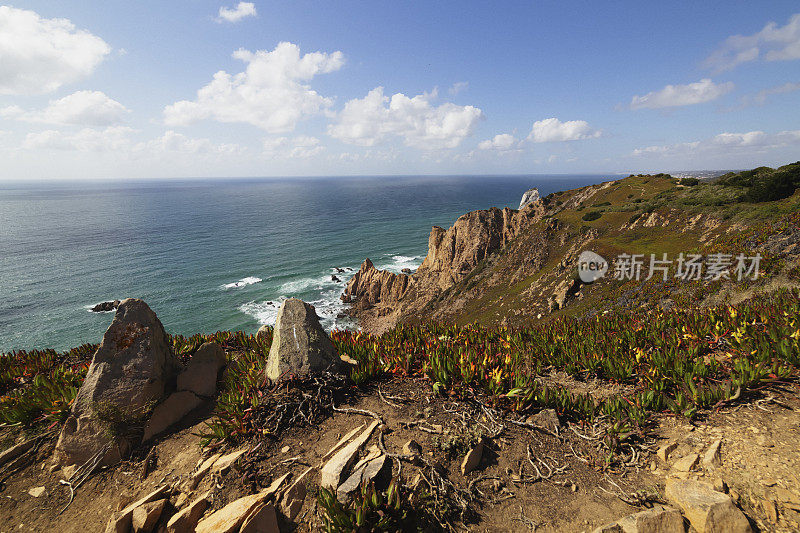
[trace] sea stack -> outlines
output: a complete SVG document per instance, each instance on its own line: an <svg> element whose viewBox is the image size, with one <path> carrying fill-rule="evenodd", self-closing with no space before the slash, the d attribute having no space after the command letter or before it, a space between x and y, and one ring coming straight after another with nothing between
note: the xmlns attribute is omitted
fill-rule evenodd
<svg viewBox="0 0 800 533"><path fill-rule="evenodd" d="M273 337L266 368L266 376L275 382L282 377L290 375L300 376L323 371L338 363L337 351L331 340L322 327L314 307L303 301L293 297L284 301L280 308L274 328Z"/></svg>

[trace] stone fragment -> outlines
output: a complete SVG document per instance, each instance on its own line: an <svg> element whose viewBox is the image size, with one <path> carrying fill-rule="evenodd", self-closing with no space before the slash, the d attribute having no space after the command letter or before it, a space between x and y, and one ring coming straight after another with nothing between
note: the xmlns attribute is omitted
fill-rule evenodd
<svg viewBox="0 0 800 533"><path fill-rule="evenodd" d="M698 463L699 459L699 454L693 453L688 455L677 460L673 465L673 470L680 472L688 472L695 468Z"/></svg>
<svg viewBox="0 0 800 533"><path fill-rule="evenodd" d="M335 368L340 362L335 346L323 329L313 306L295 298L289 298L282 303L274 327L273 338L266 367L266 374L269 379L276 381L286 374L303 375Z"/></svg>
<svg viewBox="0 0 800 533"><path fill-rule="evenodd" d="M412 439L405 444L402 449L402 453L405 455L421 455L422 451L421 445Z"/></svg>
<svg viewBox="0 0 800 533"><path fill-rule="evenodd" d="M775 501L768 498L763 500L762 500L761 504L766 514L770 521L774 524L778 524L778 513L777 506Z"/></svg>
<svg viewBox="0 0 800 533"><path fill-rule="evenodd" d="M272 502L260 505L250 513L241 526L239 533L280 533L275 508Z"/></svg>
<svg viewBox="0 0 800 533"><path fill-rule="evenodd" d="M194 490L202 479L210 470L214 464L222 455L218 453L213 455L201 463L196 472L192 474L187 484L187 490L190 491Z"/></svg>
<svg viewBox="0 0 800 533"><path fill-rule="evenodd" d="M345 435L322 457L322 463L336 452L344 445L349 442L351 438L361 431L365 426L365 424L363 424L355 428L354 428Z"/></svg>
<svg viewBox="0 0 800 533"><path fill-rule="evenodd" d="M149 533L153 531L167 503L167 498L155 501L146 503L133 510L132 517L132 527L133 533Z"/></svg>
<svg viewBox="0 0 800 533"><path fill-rule="evenodd" d="M221 368L225 366L226 362L225 354L221 346L215 342L207 342L200 346L190 360L185 370L177 376L177 388L181 391L190 391L201 397L211 397L215 394L218 374Z"/></svg>
<svg viewBox="0 0 800 533"><path fill-rule="evenodd" d="M117 532L121 532L128 533L132 526L132 516L135 509L143 505L163 498L167 493L169 489L169 485L162 485L142 498L130 504L121 511L112 516L106 528L106 533Z"/></svg>
<svg viewBox="0 0 800 533"><path fill-rule="evenodd" d="M711 485L696 480L683 480L667 479L665 494L668 499L680 508L695 530L699 533L725 532L734 533L750 533L752 529L744 514L736 507L729 496L713 490Z"/></svg>
<svg viewBox="0 0 800 533"><path fill-rule="evenodd" d="M553 433L557 434L561 424L555 409L543 409L536 414L528 418L528 422Z"/></svg>
<svg viewBox="0 0 800 533"><path fill-rule="evenodd" d="M322 467L320 486L336 490L341 483L347 469L352 465L359 450L364 445L380 422L376 420L371 424L354 440L335 453L331 459Z"/></svg>
<svg viewBox="0 0 800 533"><path fill-rule="evenodd" d="M241 449L221 457L215 461L211 469L212 472L224 472L229 468L243 455L249 450L246 449Z"/></svg>
<svg viewBox="0 0 800 533"><path fill-rule="evenodd" d="M203 402L194 393L187 391L180 391L172 394L163 402L158 405L154 410L145 426L143 441L147 441L160 434L165 432L173 425L181 421L186 415L199 406Z"/></svg>
<svg viewBox="0 0 800 533"><path fill-rule="evenodd" d="M670 454L677 448L678 442L672 441L661 446L657 451L657 455L662 462L666 463L668 461Z"/></svg>
<svg viewBox="0 0 800 533"><path fill-rule="evenodd" d="M388 481L388 477L391 477L391 465L386 455L383 454L355 467L352 474L337 488L337 498L341 501L346 501L350 493L358 490L362 483L374 481L379 489L389 483L383 483L383 481ZM389 476L386 475L388 469Z"/></svg>
<svg viewBox="0 0 800 533"><path fill-rule="evenodd" d="M167 533L187 533L192 532L209 505L209 501L211 490L200 497L191 502L188 506L171 517L167 524Z"/></svg>
<svg viewBox="0 0 800 533"><path fill-rule="evenodd" d="M272 326L268 325L265 324L260 327L256 334L256 337L260 339L266 338L272 335Z"/></svg>
<svg viewBox="0 0 800 533"><path fill-rule="evenodd" d="M280 500L280 511L292 522L298 515L303 505L307 493L306 484L308 481L307 477L314 469L310 467L299 476L284 492Z"/></svg>
<svg viewBox="0 0 800 533"><path fill-rule="evenodd" d="M40 497L45 491L46 490L44 486L42 486L38 487L32 488L28 490L28 494L33 497L36 498Z"/></svg>
<svg viewBox="0 0 800 533"><path fill-rule="evenodd" d="M462 475L465 475L477 468L481 460L484 448L484 440L482 437L478 442L466 455L461 465L461 471Z"/></svg>
<svg viewBox="0 0 800 533"><path fill-rule="evenodd" d="M593 531L593 533L623 533L622 527L615 522L613 523L607 524L600 526Z"/></svg>
<svg viewBox="0 0 800 533"><path fill-rule="evenodd" d="M202 519L197 525L195 533L231 533L237 530L253 511L275 494L283 482L289 477L288 473L274 481L267 489L255 494L241 498L230 503L221 509Z"/></svg>
<svg viewBox="0 0 800 533"><path fill-rule="evenodd" d="M55 452L60 465L82 464L110 445L100 462L105 465L115 464L127 453L133 443L123 436L112 437L108 427L117 423L132 426L142 423L151 405L162 399L167 382L173 379L180 367L163 326L153 311L141 299L125 299L118 307L114 318L94 355L86 376L73 403L70 414L63 426Z"/></svg>
<svg viewBox="0 0 800 533"><path fill-rule="evenodd" d="M722 465L720 450L722 440L718 440L713 443L710 446L703 456L703 464L706 468L711 469L718 467Z"/></svg>
<svg viewBox="0 0 800 533"><path fill-rule="evenodd" d="M685 531L683 518L678 510L670 507L660 506L656 506L650 509L624 517L617 522L623 533L682 533Z"/></svg>

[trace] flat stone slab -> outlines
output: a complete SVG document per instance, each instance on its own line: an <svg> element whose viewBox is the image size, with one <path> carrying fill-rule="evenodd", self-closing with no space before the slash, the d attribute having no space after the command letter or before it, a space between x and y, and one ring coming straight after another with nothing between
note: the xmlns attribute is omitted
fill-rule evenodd
<svg viewBox="0 0 800 533"><path fill-rule="evenodd" d="M699 481L668 479L666 485L665 494L668 499L680 508L695 530L699 533L727 532L732 533L750 533L752 529L744 514L734 504L728 495L715 491L711 485Z"/></svg>

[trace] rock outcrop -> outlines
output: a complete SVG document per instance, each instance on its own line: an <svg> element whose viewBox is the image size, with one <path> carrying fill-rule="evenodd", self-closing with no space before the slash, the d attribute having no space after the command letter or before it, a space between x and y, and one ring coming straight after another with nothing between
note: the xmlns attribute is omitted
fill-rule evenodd
<svg viewBox="0 0 800 533"><path fill-rule="evenodd" d="M119 428L128 433L133 425L142 424L148 412L164 395L168 382L174 379L180 367L161 322L143 300L126 298L117 308L116 314L91 362L86 378L75 399L69 416L62 429L56 448L56 456L62 465L81 464L104 449L102 464L112 464L120 460L127 452L136 435L120 434Z"/></svg>
<svg viewBox="0 0 800 533"><path fill-rule="evenodd" d="M361 265L360 269L349 281L342 297L343 301L347 303L358 301L362 307L374 305L383 301L390 302L395 302L403 298L413 284L413 278L406 274L396 274L388 271L376 269L368 257Z"/></svg>
<svg viewBox="0 0 800 533"><path fill-rule="evenodd" d="M537 188L531 188L524 193L521 199L518 209L521 210L530 205L536 203L540 201L540 196L539 192Z"/></svg>
<svg viewBox="0 0 800 533"><path fill-rule="evenodd" d="M113 311L118 308L120 304L120 300L115 300L113 301L108 301L99 303L92 307L91 312L108 312Z"/></svg>
<svg viewBox="0 0 800 533"><path fill-rule="evenodd" d="M266 376L275 382L285 374L306 375L310 373L323 371L340 362L334 345L320 324L319 319L313 306L294 297L283 302L279 311L274 329L272 342L266 367Z"/></svg>
<svg viewBox="0 0 800 533"><path fill-rule="evenodd" d="M365 260L358 271L349 281L341 299L346 303L352 303L356 314L360 316L363 311L379 306L378 316L384 316L412 302L418 307L463 280L492 253L505 247L526 228L543 216L545 208L537 193L529 198L523 210L519 211L508 208L473 211L462 216L447 230L437 226L433 227L429 236L427 254L421 265L413 275L404 273L399 274L376 269L369 259Z"/></svg>

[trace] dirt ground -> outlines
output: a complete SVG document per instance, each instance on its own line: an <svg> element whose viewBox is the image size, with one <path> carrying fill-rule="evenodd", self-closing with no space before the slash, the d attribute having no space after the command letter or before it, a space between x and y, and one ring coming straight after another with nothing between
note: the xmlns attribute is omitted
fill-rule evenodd
<svg viewBox="0 0 800 533"><path fill-rule="evenodd" d="M694 423L665 416L647 438L619 450L624 463L606 467L607 452L588 427L572 426L562 419L555 433L514 423L475 402L456 402L433 394L428 383L405 379L382 380L338 408L368 411L382 418L385 449L398 454L411 438L420 444L425 458L470 502L463 526L468 530L484 532L589 531L661 500L667 476L698 478L725 484L757 531L795 531L800 529L800 390L796 384L777 386L745 399L744 403L707 414ZM0 489L0 531L49 531L70 532L103 531L111 514L160 485L173 485L171 501L175 505L182 489L189 498L212 490L212 510L264 487L289 470L296 477L310 466L318 467L327 451L348 431L372 421L369 415L352 412L335 412L316 427L293 427L278 440L266 436L222 451L249 450L232 468L203 478L197 488L189 494L185 483L201 461L215 450L201 450L199 435L208 413L202 413L189 425L151 445L138 448L129 461L94 474L76 491L70 505L70 488L58 481L66 476L62 470L51 471L52 440L43 444L29 465L5 477ZM721 438L722 466L707 468L701 463L691 472L676 472L672 466L676 460L693 452L702 455L711 443ZM287 531L319 531L321 527L315 496L309 493L296 524L281 524ZM479 467L465 476L459 471L464 455L479 436L489 436ZM405 461L401 462L403 483L411 486L420 467ZM654 453L660 446L673 441L678 445L664 464ZM547 479L536 479L529 458L536 464ZM381 432L376 431L364 449L378 443ZM35 498L28 490L44 486L44 493ZM143 477L143 466L149 454L151 470ZM547 477L543 463L553 471Z"/></svg>

